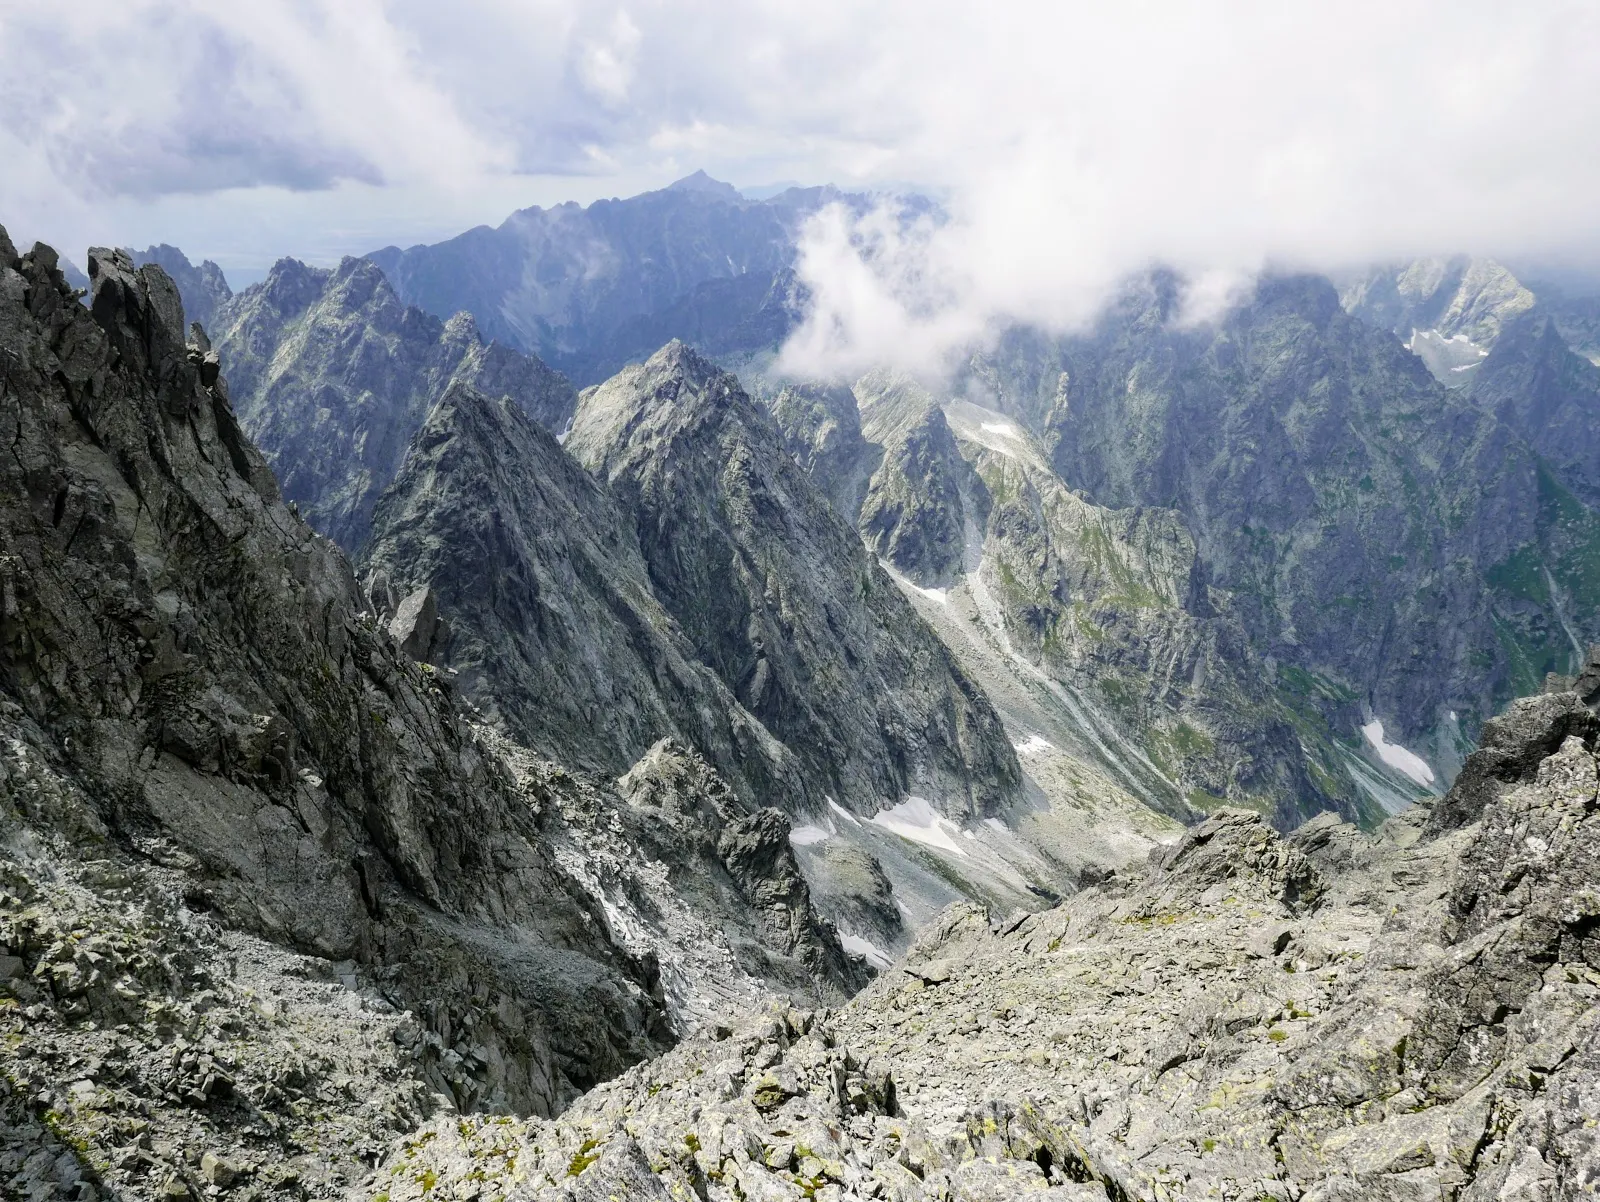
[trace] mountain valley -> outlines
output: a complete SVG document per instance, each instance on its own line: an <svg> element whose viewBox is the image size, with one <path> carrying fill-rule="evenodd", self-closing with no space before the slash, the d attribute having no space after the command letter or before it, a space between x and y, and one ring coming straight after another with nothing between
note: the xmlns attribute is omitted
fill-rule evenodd
<svg viewBox="0 0 1600 1202"><path fill-rule="evenodd" d="M800 379L777 375L775 353L806 313L797 232L825 204L866 212L871 197L798 187L755 201L701 173L639 198L518 211L501 227L319 268L286 258L246 289L172 247L89 251L86 293L46 245L20 254L0 230L0 347L10 452L0 479L0 1183L31 1198L746 1199L1578 1198L1600 1177L1596 831L1600 701L1600 382L1578 302L1483 259L1421 260L1342 279L1269 274L1213 321L1184 318L1185 281L1161 269L1131 277L1093 325L1065 332L1009 325L942 373Z"/></svg>

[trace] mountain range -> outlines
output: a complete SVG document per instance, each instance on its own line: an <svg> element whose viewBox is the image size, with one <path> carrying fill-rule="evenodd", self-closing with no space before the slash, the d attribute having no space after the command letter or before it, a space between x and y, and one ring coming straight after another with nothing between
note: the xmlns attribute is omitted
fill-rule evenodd
<svg viewBox="0 0 1600 1202"><path fill-rule="evenodd" d="M1161 269L1128 280L1092 327L1065 334L1016 325L937 378L876 369L851 382L780 379L764 368L808 301L793 271L799 225L823 205L871 198L797 187L757 201L700 174L644 197L517 213L500 228L317 269L287 258L242 292L172 247L90 252L84 301L51 249L0 247L0 335L16 425L0 500L5 853L0 856L0 985L11 1001L0 1108L0 1179L69 1192L380 1196L1144 1198L1251 1183L1257 1197L1485 1196L1579 1179L1593 1154L1580 1119L1594 1070L1589 936L1599 637L1600 369L1589 358L1583 306L1484 260L1417 261L1342 279L1273 274L1209 324L1180 320L1184 281Z"/></svg>

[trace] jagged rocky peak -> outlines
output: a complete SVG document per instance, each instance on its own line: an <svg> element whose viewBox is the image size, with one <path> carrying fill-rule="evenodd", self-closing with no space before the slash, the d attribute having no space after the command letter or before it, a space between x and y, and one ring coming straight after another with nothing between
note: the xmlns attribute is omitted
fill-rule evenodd
<svg viewBox="0 0 1600 1202"><path fill-rule="evenodd" d="M740 203L744 201L742 194L731 184L714 179L701 168L689 175L668 185L668 190L679 192L689 192L731 202Z"/></svg>
<svg viewBox="0 0 1600 1202"><path fill-rule="evenodd" d="M965 564L967 517L965 496L981 507L987 503L987 493L962 456L942 409L933 406L888 446L883 461L871 479L858 521L865 545L907 577L923 587L947 586L962 574Z"/></svg>
<svg viewBox="0 0 1600 1202"><path fill-rule="evenodd" d="M163 243L139 252L129 252L132 260L139 267L151 262L161 267L178 288L189 318L200 323L207 331L213 329L218 309L232 297L233 293L221 268L213 261L205 260L196 267L179 248Z"/></svg>
<svg viewBox="0 0 1600 1202"><path fill-rule="evenodd" d="M38 727L19 731L33 745L49 730L69 750L51 768L83 783L104 838L162 838L181 850L210 906L233 923L304 950L393 969L397 988L430 954L514 992L517 965L457 949L441 931L496 889L506 936L535 944L570 939L588 920L538 846L527 810L429 675L359 617L364 607L345 559L284 506L267 466L237 425L220 377L205 385L205 355L184 343L182 301L159 266L136 268L122 251L91 250L92 309L76 306L40 256L8 268L3 333L21 368L10 383L21 414L4 493L7 594L23 601L9 618L0 682ZM595 960L585 975L552 979L555 991L506 1011L504 1030L483 1026L481 1038L519 1040L537 1029L548 1050L518 1059L503 1087L517 1105L552 1107L572 1080L593 1080L597 1034L614 1065L650 1046L652 1005L607 937L574 943ZM509 893L491 881L483 847L520 847L530 871ZM621 1008L606 1033L572 1026L573 1016L603 994Z"/></svg>
<svg viewBox="0 0 1600 1202"><path fill-rule="evenodd" d="M1550 472L1539 450L1464 390L1445 390L1391 334L1340 311L1325 280L1271 280L1213 325L1186 329L1169 322L1159 288L1133 289L1092 330L1054 339L1024 331L1008 332L982 359L982 378L1016 413L1033 415L1060 480L1101 506L1175 508L1192 534L1206 588L1222 593L1255 654L1278 665L1265 682L1292 711L1325 732L1331 787L1388 807L1403 803L1407 785L1397 794L1365 770L1383 754L1410 764L1422 789L1439 792L1459 765L1479 725L1512 697L1536 690L1546 671L1570 671L1574 646L1600 637L1600 614L1582 582L1596 524L1582 493ZM1364 728L1364 763L1351 766L1333 744ZM1426 762L1426 772L1390 749L1397 744ZM1066 404L1059 403L1063 373L1070 380Z"/></svg>
<svg viewBox="0 0 1600 1202"><path fill-rule="evenodd" d="M1493 260L1461 255L1449 259L1423 258L1407 264L1378 267L1343 288L1340 301L1347 311L1406 340L1415 332L1431 333L1441 340L1459 339L1476 350L1488 351L1506 325L1534 307L1537 298L1506 267Z"/></svg>
<svg viewBox="0 0 1600 1202"><path fill-rule="evenodd" d="M297 516L239 423L201 335L186 340L183 303L166 272L116 251L91 250L93 300L82 306L45 246L20 257L0 230L0 348L14 423L0 479L0 993L0 1129L4 1192L48 1163L115 1196L199 1196L209 1184L330 1192L388 1139L439 1109L548 1113L734 1003L745 1008L773 986L807 999L839 997L862 973L815 913L787 850L787 821L733 801L729 787L698 767L667 784L702 791L728 812L712 854L726 889L687 896L642 848L648 823L617 826L630 804L466 720L451 676L424 663L412 636L450 645L429 591L381 589L396 614L380 625L340 550ZM549 444L554 441L508 401L478 398Z"/></svg>
<svg viewBox="0 0 1600 1202"><path fill-rule="evenodd" d="M373 505L398 470L410 440L433 405L455 381L509 399L555 432L565 427L577 398L566 380L537 360L497 343L484 343L473 317L462 312L445 322L401 301L379 267L367 259L345 258L336 269L316 269L289 259L280 260L263 283L245 290L220 309L215 339L242 420L280 472L286 491L316 527L354 554L367 538Z"/></svg>
<svg viewBox="0 0 1600 1202"><path fill-rule="evenodd" d="M694 649L653 594L630 516L521 407L458 382L449 388L416 434L399 475L378 504L365 563L383 579L389 608L397 611L400 596L427 588L450 621L450 635L434 644L437 661L458 673L459 687L489 716L530 747L573 766L619 775L663 736L675 736L704 752L743 797L798 806L803 795L792 756L742 707L719 678L697 660Z"/></svg>
<svg viewBox="0 0 1600 1202"><path fill-rule="evenodd" d="M882 459L883 449L863 437L856 396L847 385L792 382L781 385L766 401L783 433L786 449L817 484L837 512L851 525L856 524L869 481Z"/></svg>
<svg viewBox="0 0 1600 1202"><path fill-rule="evenodd" d="M867 814L918 795L948 815L964 818L995 813L1014 802L1021 778L1015 755L989 702L792 458L770 413L750 400L736 379L679 342L670 343L646 362L583 394L565 447L607 486L630 514L654 593L676 620L697 653L760 721L801 760L810 808L820 812L827 797Z"/></svg>
<svg viewBox="0 0 1600 1202"><path fill-rule="evenodd" d="M751 975L802 996L821 996L839 1002L868 982L872 973L861 959L845 954L834 926L820 918L813 907L810 888L797 863L790 843L791 821L775 807L752 808L744 804L703 757L671 738L657 742L617 783L618 794L643 821L639 844L673 867L690 870L682 888L693 896L720 895L700 901L706 911L724 915L727 929L741 936L733 941L736 956Z"/></svg>

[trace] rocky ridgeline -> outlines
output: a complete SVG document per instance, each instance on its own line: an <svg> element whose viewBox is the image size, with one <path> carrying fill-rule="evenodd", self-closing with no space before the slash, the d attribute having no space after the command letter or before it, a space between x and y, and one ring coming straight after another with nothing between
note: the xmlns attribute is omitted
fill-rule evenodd
<svg viewBox="0 0 1600 1202"><path fill-rule="evenodd" d="M677 341L583 395L565 446L611 493L630 520L654 591L699 656L737 698L798 760L807 809L822 813L826 797L867 816L911 794L924 796L957 821L995 815L1016 802L1021 775L1011 743L990 703L792 457L772 416L749 398L736 379Z"/></svg>
<svg viewBox="0 0 1600 1202"><path fill-rule="evenodd" d="M397 1144L365 1189L389 1199L603 1198L996 1200L1033 1196L1083 1202L1193 1198L1546 1200L1588 1197L1600 1172L1600 807L1594 719L1573 691L1519 702L1493 726L1471 790L1435 810L1424 803L1368 834L1328 813L1283 838L1252 813L1223 810L1154 855L1147 871L1113 878L1048 911L992 921L973 907L955 907L925 933L903 964L836 1011L775 1010L694 1040L592 1091L554 1121L438 1119Z"/></svg>
<svg viewBox="0 0 1600 1202"><path fill-rule="evenodd" d="M21 256L0 233L0 391L10 432L0 470L0 1025L0 1163L6 1196L328 1196L365 1173L392 1137L437 1110L557 1113L586 1088L663 1049L708 1015L780 991L813 1005L859 986L863 969L813 911L780 814L746 807L700 758L667 744L654 749L622 780L579 780L472 719L447 674L408 655L404 643L439 626L420 602L382 623L340 552L284 503L270 469L240 427L216 359L163 270L112 251L91 251L92 298L86 308L43 245Z"/></svg>
<svg viewBox="0 0 1600 1202"><path fill-rule="evenodd" d="M463 311L443 320L402 303L381 270L366 260L347 258L336 269L315 269L290 258L278 261L263 282L220 300L194 282L182 294L186 299L197 292L210 314L205 322L228 374L232 402L247 433L264 450L284 489L315 528L354 555L367 539L374 504L398 471L412 439L436 403L452 385L467 385L508 401L555 433L569 422L576 396L566 379L537 359L481 337L473 317Z"/></svg>

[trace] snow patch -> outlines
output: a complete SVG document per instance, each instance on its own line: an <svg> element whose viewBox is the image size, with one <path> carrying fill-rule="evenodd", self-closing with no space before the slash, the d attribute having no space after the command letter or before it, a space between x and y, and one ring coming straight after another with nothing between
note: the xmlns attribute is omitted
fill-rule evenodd
<svg viewBox="0 0 1600 1202"><path fill-rule="evenodd" d="M1024 756L1036 755L1049 750L1055 750L1054 745L1039 735L1035 734L1030 736L1021 743L1014 744L1014 749L1019 755Z"/></svg>
<svg viewBox="0 0 1600 1202"><path fill-rule="evenodd" d="M984 820L984 824L1001 834L1008 834L1009 831L1004 822L999 818L991 817Z"/></svg>
<svg viewBox="0 0 1600 1202"><path fill-rule="evenodd" d="M955 841L954 835L961 829L938 813L927 799L911 795L905 802L881 811L867 821L910 841L965 857L969 854Z"/></svg>
<svg viewBox="0 0 1600 1202"><path fill-rule="evenodd" d="M803 824L792 828L789 837L792 844L799 846L808 846L824 842L836 832L822 827L809 824Z"/></svg>
<svg viewBox="0 0 1600 1202"><path fill-rule="evenodd" d="M860 820L853 814L841 806L832 798L828 797L826 800L828 805L832 811L845 821L853 825L860 826Z"/></svg>
<svg viewBox="0 0 1600 1202"><path fill-rule="evenodd" d="M909 586L918 593L943 606L948 606L950 601L950 588L924 588L908 582Z"/></svg>
<svg viewBox="0 0 1600 1202"><path fill-rule="evenodd" d="M1386 740L1382 720L1375 719L1360 728L1362 733L1382 761L1387 765L1399 771L1420 785L1431 785L1434 780L1434 772L1422 758L1399 744L1390 743Z"/></svg>
<svg viewBox="0 0 1600 1202"><path fill-rule="evenodd" d="M893 961L889 954L865 938L841 931L839 935L841 945L847 952L864 957L868 963L881 971L892 967Z"/></svg>
<svg viewBox="0 0 1600 1202"><path fill-rule="evenodd" d="M992 422L986 421L979 424L984 431L1012 438L1022 438L1021 432L1014 424L1007 422Z"/></svg>

